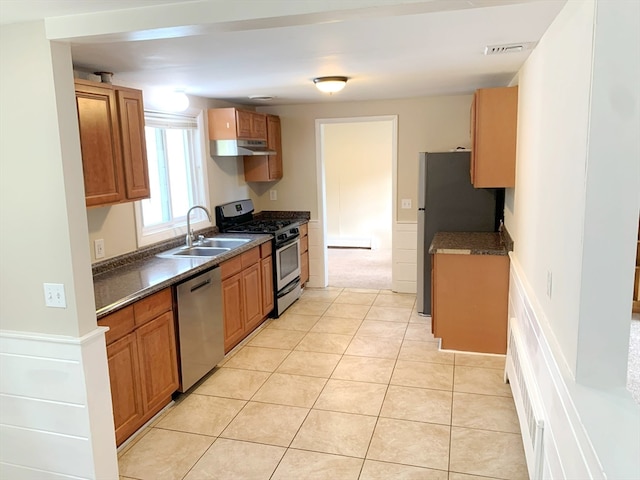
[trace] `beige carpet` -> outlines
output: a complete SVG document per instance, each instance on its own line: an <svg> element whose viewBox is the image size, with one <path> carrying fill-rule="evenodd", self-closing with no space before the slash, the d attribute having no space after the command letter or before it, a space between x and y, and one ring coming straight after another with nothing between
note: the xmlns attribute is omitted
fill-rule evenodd
<svg viewBox="0 0 640 480"><path fill-rule="evenodd" d="M391 289L391 272L392 268L391 255L391 249L378 249L374 250L349 248L328 248L329 276L329 286L354 288L373 289L379 290L384 289Z"/></svg>

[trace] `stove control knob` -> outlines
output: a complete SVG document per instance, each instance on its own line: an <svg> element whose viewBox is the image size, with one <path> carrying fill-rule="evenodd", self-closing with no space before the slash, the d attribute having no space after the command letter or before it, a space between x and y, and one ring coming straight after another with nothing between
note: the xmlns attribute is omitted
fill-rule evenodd
<svg viewBox="0 0 640 480"><path fill-rule="evenodd" d="M288 237L287 236L286 234L281 234L277 236L277 239L280 240L284 240Z"/></svg>

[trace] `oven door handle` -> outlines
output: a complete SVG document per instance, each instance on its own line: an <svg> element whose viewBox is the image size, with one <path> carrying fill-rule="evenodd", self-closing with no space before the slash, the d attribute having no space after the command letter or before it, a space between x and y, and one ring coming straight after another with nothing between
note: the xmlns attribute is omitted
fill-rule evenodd
<svg viewBox="0 0 640 480"><path fill-rule="evenodd" d="M298 277L286 286L280 291L279 291L277 297L281 297L289 293L295 289L300 283L300 278Z"/></svg>
<svg viewBox="0 0 640 480"><path fill-rule="evenodd" d="M300 237L300 235L299 234L295 234L297 235L288 238L284 243L280 244L276 244L276 249L281 249L290 245L291 244L296 242Z"/></svg>

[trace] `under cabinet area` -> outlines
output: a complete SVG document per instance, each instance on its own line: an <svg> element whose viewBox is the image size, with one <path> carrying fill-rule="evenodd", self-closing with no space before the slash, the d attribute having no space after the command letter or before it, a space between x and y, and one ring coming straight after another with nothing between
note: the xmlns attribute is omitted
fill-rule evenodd
<svg viewBox="0 0 640 480"><path fill-rule="evenodd" d="M266 248L256 247L222 263L221 266L225 354L229 351L263 322L273 308L273 276L271 250ZM269 298L264 297L270 292Z"/></svg>
<svg viewBox="0 0 640 480"><path fill-rule="evenodd" d="M108 366L109 370L116 440L116 444L120 445L130 436L164 407L171 402L172 394L177 390L179 385L173 305L171 289L167 288L118 311L98 320L98 325L110 327L106 335Z"/></svg>
<svg viewBox="0 0 640 480"><path fill-rule="evenodd" d="M144 126L144 112L142 92L138 90L101 83L75 79L75 93L81 146L86 203L87 207L102 206L148 198L150 193Z"/></svg>
<svg viewBox="0 0 640 480"><path fill-rule="evenodd" d="M509 87L480 89L475 92L471 108L471 164L470 168L471 182L476 188L513 188L515 183L516 143L518 87Z"/></svg>

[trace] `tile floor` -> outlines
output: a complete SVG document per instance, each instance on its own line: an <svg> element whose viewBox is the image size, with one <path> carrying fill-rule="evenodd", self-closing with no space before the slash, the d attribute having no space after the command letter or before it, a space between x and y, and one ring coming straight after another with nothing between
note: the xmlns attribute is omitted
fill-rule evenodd
<svg viewBox="0 0 640 480"><path fill-rule="evenodd" d="M288 479L435 480L528 479L517 418L509 387L503 383L504 357L440 352L430 330L429 319L415 314L415 296L372 290L329 288L305 290L303 297L278 320L271 319L225 358L217 369L185 395L119 453L120 480Z"/></svg>

